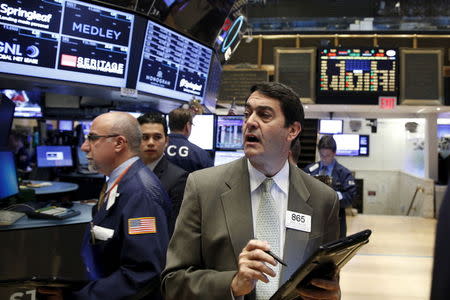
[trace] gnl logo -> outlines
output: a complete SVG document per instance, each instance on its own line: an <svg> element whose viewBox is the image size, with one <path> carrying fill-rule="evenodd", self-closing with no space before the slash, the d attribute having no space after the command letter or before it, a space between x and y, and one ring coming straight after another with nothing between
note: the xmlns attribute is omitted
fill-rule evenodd
<svg viewBox="0 0 450 300"><path fill-rule="evenodd" d="M6 55L23 56L24 56L21 49L21 45L13 43L3 42L0 41L0 54ZM25 55L30 58L35 58L39 56L40 52L39 48L33 45L31 45L27 47L25 51Z"/></svg>

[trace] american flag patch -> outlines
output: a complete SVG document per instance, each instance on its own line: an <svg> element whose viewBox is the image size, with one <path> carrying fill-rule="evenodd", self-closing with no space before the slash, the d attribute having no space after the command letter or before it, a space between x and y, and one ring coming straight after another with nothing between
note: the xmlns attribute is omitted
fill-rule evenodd
<svg viewBox="0 0 450 300"><path fill-rule="evenodd" d="M157 232L156 227L156 221L155 217L143 217L141 218L136 218L128 219L128 231L130 235L140 234L155 233Z"/></svg>

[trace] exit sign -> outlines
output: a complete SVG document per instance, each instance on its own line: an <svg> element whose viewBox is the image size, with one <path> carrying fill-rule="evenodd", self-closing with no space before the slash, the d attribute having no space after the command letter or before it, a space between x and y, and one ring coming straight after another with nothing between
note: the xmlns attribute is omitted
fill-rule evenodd
<svg viewBox="0 0 450 300"><path fill-rule="evenodd" d="M397 97L392 96L388 97L380 96L379 99L379 107L382 109L393 109L396 107L397 103Z"/></svg>

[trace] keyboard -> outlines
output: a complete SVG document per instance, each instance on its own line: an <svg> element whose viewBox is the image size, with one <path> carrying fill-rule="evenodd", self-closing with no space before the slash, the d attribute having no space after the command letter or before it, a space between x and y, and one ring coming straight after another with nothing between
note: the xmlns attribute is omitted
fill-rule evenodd
<svg viewBox="0 0 450 300"><path fill-rule="evenodd" d="M94 175L99 173L95 171L91 171L88 169L78 169L78 171L76 171L80 174L87 175Z"/></svg>
<svg viewBox="0 0 450 300"><path fill-rule="evenodd" d="M25 213L12 211L2 210L0 210L0 226L7 226L11 225L17 221L19 219L25 215Z"/></svg>
<svg viewBox="0 0 450 300"><path fill-rule="evenodd" d="M34 211L27 211L26 214L27 214L29 218L46 219L55 219L60 220L68 218L79 215L80 211L72 209L65 208L63 207L50 206L42 208L41 208Z"/></svg>

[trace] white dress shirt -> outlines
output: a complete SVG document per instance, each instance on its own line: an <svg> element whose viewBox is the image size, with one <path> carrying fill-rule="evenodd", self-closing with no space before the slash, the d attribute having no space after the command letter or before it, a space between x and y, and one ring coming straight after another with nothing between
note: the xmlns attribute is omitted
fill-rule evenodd
<svg viewBox="0 0 450 300"><path fill-rule="evenodd" d="M280 226L279 230L280 238L280 253L276 253L279 257L283 258L285 238L285 220L288 202L289 180L289 164L287 159L285 163L279 172L272 177L275 183L270 191L272 196L279 204L279 221ZM261 183L265 180L266 176L251 165L251 164L247 159L249 172L250 184L252 211L253 227L255 230L256 224L256 218L260 200L261 198Z"/></svg>

